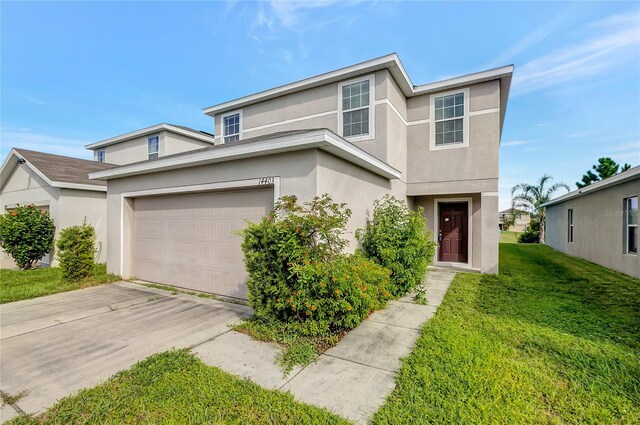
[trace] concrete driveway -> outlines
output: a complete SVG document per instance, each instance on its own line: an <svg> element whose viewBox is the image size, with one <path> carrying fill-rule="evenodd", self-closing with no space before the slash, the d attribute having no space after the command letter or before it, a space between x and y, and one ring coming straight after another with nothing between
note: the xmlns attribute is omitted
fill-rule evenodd
<svg viewBox="0 0 640 425"><path fill-rule="evenodd" d="M251 309L245 306L158 290L130 283L121 282L2 305L0 309L0 360L1 364L0 389L10 395L26 392L15 404L18 410L28 413L37 413L52 405L57 400L83 388L92 387L116 373L153 354L172 348L194 347L229 331L229 325L251 314ZM4 406L1 411L3 421L17 414L12 406Z"/></svg>

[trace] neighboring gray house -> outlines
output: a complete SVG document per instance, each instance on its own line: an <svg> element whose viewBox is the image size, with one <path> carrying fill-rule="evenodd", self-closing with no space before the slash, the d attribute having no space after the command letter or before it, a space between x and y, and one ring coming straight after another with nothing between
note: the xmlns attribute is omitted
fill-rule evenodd
<svg viewBox="0 0 640 425"><path fill-rule="evenodd" d="M88 173L109 169L114 165L15 148L9 153L0 170L0 213L4 213L19 204L33 204L49 212L55 224L57 237L61 229L73 225L81 224L86 216L87 222L95 226L97 239L97 261L106 262L107 223L106 214L106 198L107 188L105 182L88 179ZM0 259L2 268L11 268L16 267L11 257L2 252ZM53 252L42 259L42 264L58 264Z"/></svg>
<svg viewBox="0 0 640 425"><path fill-rule="evenodd" d="M293 194L303 201L328 192L337 202L346 202L354 213L348 225L350 249L356 248L354 231L364 225L371 212L373 201L389 193L408 202L411 207L422 206L439 247L436 264L490 273L498 272L498 154L513 67L508 66L423 85L414 85L395 53L207 108L203 111L214 120L214 144L184 153L162 156L149 162L144 156L148 129L86 146L93 150L104 149L104 159L123 165L91 174L92 179L108 182L108 269L123 276L242 298L247 298L246 279L239 237L232 232L245 225L245 220L258 220L272 209L279 196ZM141 155L122 155L112 160L121 143L134 138Z"/></svg>
<svg viewBox="0 0 640 425"><path fill-rule="evenodd" d="M567 254L583 258L609 268L640 278L640 258L638 254L638 202L640 194L640 165L610 178L564 195L542 205L546 207L546 244Z"/></svg>

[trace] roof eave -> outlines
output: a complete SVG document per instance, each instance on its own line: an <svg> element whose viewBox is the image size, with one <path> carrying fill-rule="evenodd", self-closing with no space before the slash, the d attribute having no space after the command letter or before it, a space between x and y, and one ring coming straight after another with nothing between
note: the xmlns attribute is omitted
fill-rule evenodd
<svg viewBox="0 0 640 425"><path fill-rule="evenodd" d="M640 179L640 166L636 166L626 171L620 173L615 176L574 191L564 194L541 205L541 207L547 207L562 203L583 196L620 184L622 184L635 179Z"/></svg>
<svg viewBox="0 0 640 425"><path fill-rule="evenodd" d="M91 173L89 179L106 180L136 175L231 161L301 150L316 148L324 150L349 161L385 178L392 179L401 177L401 172L353 145L327 130L313 130L303 134L290 135L244 145L230 146L224 149L187 153L173 157L133 164L125 165L107 170Z"/></svg>
<svg viewBox="0 0 640 425"><path fill-rule="evenodd" d="M515 66L510 65L422 85L414 86L396 52L388 55L308 78L222 103L203 109L204 113L212 117L218 114L238 109L256 103L323 85L344 80L360 75L377 71L381 69L388 69L398 84L405 97L409 97L436 92L498 79L506 81L506 90L508 95L511 76Z"/></svg>
<svg viewBox="0 0 640 425"><path fill-rule="evenodd" d="M200 132L191 131L168 124L163 123L127 133L100 141L85 145L85 149L96 149L119 143L161 131L167 131L187 136L197 140L209 143L214 145L214 136L209 137Z"/></svg>

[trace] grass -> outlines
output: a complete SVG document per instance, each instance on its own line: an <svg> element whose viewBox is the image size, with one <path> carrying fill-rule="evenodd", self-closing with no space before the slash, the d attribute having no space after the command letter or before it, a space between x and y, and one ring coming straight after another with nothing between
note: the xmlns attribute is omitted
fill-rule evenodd
<svg viewBox="0 0 640 425"><path fill-rule="evenodd" d="M45 413L35 418L21 417L14 419L10 424L67 424L71 423L164 424L186 423L243 424L347 424L347 422L325 410L296 402L291 394L264 389L249 381L237 378L214 367L207 366L186 350L174 350L152 356L115 376L99 386L81 391L77 394L61 400Z"/></svg>
<svg viewBox="0 0 640 425"><path fill-rule="evenodd" d="M244 320L232 329L249 335L255 339L262 341L273 342L279 345L282 349L276 360L282 369L285 376L296 366L305 366L311 363L320 353L333 346L340 340L344 333L327 336L309 337L303 336L295 324L289 324L280 322L275 320L266 322L256 318L249 318Z"/></svg>
<svg viewBox="0 0 640 425"><path fill-rule="evenodd" d="M517 243L517 238L520 233L519 232L509 231L501 231L500 234L500 243Z"/></svg>
<svg viewBox="0 0 640 425"><path fill-rule="evenodd" d="M453 423L558 423L640 423L640 281L539 245L500 244L501 272L499 276L458 274L437 314L425 326L413 352L404 362L396 382L396 389L372 420L376 424Z"/></svg>
<svg viewBox="0 0 640 425"><path fill-rule="evenodd" d="M60 269L56 267L31 269L32 270L10 270L4 269L0 270L0 304L39 297L112 282L119 280L119 276L107 273L105 264L97 264L95 267L95 273L93 277L75 282L66 281L62 276Z"/></svg>

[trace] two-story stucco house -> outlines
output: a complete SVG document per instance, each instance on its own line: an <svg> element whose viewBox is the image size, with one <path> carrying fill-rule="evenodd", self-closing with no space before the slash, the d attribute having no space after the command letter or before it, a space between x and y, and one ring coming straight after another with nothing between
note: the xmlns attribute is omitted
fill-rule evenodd
<svg viewBox="0 0 640 425"><path fill-rule="evenodd" d="M327 192L337 202L346 202L354 212L348 226L351 249L356 247L354 233L370 217L373 201L389 193L407 202L412 207L422 206L438 245L437 264L462 267L487 273L498 272L498 153L513 68L509 66L428 84L414 86L395 53L203 109L214 120L214 144L187 152L165 155L152 160L126 155L111 159L108 141L87 146L93 150L106 146L106 160L121 166L90 174L92 179L107 181L108 225L108 269L126 278L130 277L234 297L247 298L246 279L239 239L233 232L250 220L258 220L272 209L277 198L291 193L303 201ZM143 137L137 143L145 148L150 142Z"/></svg>

